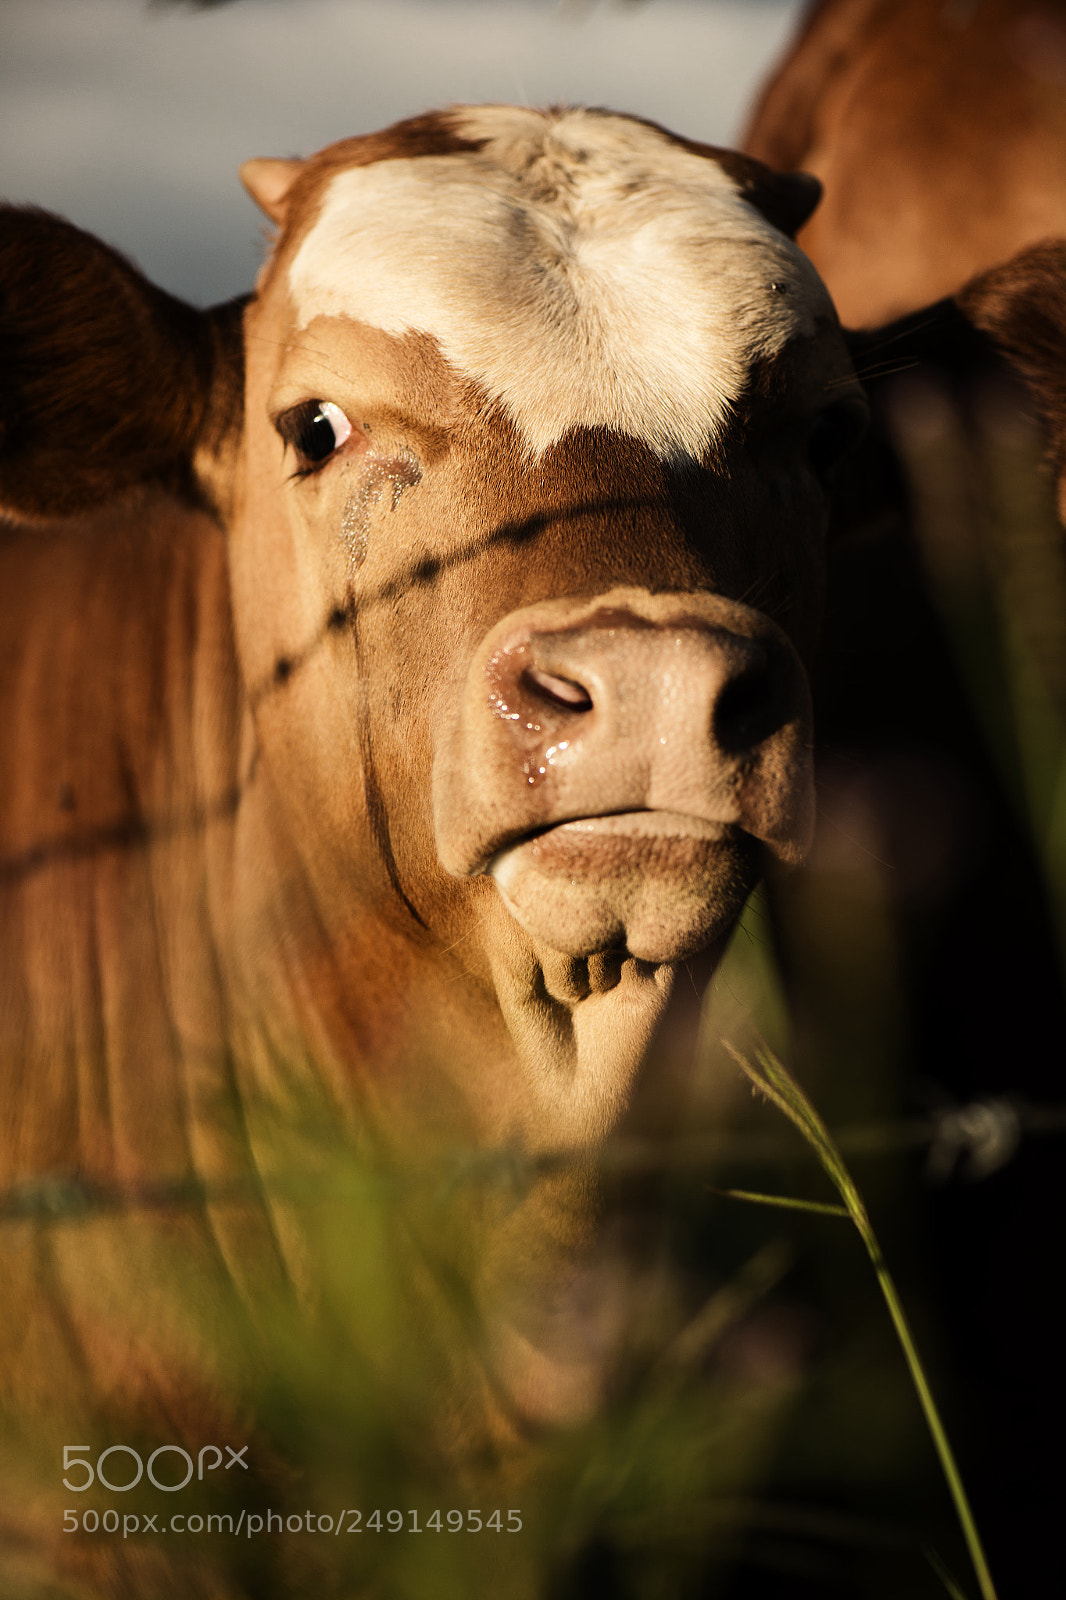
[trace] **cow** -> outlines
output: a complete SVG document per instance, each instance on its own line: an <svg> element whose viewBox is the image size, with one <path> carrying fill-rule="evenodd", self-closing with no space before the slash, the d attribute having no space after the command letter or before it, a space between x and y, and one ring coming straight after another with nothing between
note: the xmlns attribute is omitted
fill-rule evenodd
<svg viewBox="0 0 1066 1600"><path fill-rule="evenodd" d="M1057 0L816 0L790 49L756 100L740 143L748 153L784 170L801 167L822 179L825 200L802 232L800 242L822 272L845 326L874 328L956 293L970 280L1045 239L1066 236L1066 8Z"/></svg>
<svg viewBox="0 0 1066 1600"><path fill-rule="evenodd" d="M740 144L749 154L784 170L800 168L821 178L827 192L798 239L826 281L845 326L878 334L852 340L858 364L875 370L889 351L898 366L901 347L965 373L971 387L978 371L996 382L1000 355L1021 375L1046 429L1059 482L1060 515L1066 521L1066 413L1061 376L1066 326L1066 6L1027 0L961 0L816 0L791 47L756 99ZM925 346L909 329L884 326L917 315ZM992 344L959 329L958 312Z"/></svg>
<svg viewBox="0 0 1066 1600"><path fill-rule="evenodd" d="M1062 877L1048 855L1044 832L1061 808L1036 773L1054 770L1066 702L1066 577L1060 523L1066 523L1066 89L1066 11L1058 4L997 0L965 5L931 0L821 0L756 103L742 143L748 153L813 170L826 184L825 201L799 238L834 293L871 407L871 429L839 490L828 585L824 672L815 699L821 751L822 827L808 884L841 836L853 840L853 857L887 862L879 897L897 961L898 1092L921 1101L932 1083L958 1104L983 1097L1057 1103L1062 1093L1056 1053L1043 1047L1066 1029L1061 960ZM1048 1537L1054 1506L1041 1489L1041 1464L1064 1423L1063 1386L1033 1380L1052 1369L1063 1326L1034 1301L1041 1268L1028 1242L1033 1215L1058 1234L1064 1223L1055 1153L1026 1146L1009 1170L965 1203L928 1191L921 1199L950 1363L967 1411L985 1416L973 1453L972 1490L995 1572L1010 1574L1020 1593L1039 1589L1059 1561ZM821 1058L860 1049L810 983L793 997ZM780 941L787 968L810 965L796 927ZM823 916L838 927L846 913L839 897ZM793 917L783 892L779 926ZM1004 1464L1024 1461L1027 1481Z"/></svg>
<svg viewBox="0 0 1066 1600"><path fill-rule="evenodd" d="M315 1304L314 1260L273 1177L313 1169L328 1139L416 1171L452 1148L507 1152L544 1165L522 1201L481 1215L471 1289L487 1329L482 1377L446 1411L454 1436L502 1449L595 1403L594 1362L552 1346L553 1319L596 1231L592 1159L639 1089L679 964L703 950L713 965L760 874L802 860L813 824L807 668L818 634L829 479L862 426L863 402L828 294L791 237L817 198L816 184L618 114L483 106L427 114L298 160L251 160L241 177L277 233L248 301L199 312L156 288L111 248L39 210L7 208L0 233L0 495L4 674L0 960L6 1301L21 1308L0 1356L5 1410L44 1436L56 1418L109 1445L238 1446L252 1427L236 1367L207 1334L280 1282ZM101 1592L174 1593L164 1551L81 1552ZM24 1485L20 1505L54 1573L75 1560ZM40 1224L56 1193L83 1208L77 1229ZM198 1321L186 1327L174 1302L177 1262Z"/></svg>

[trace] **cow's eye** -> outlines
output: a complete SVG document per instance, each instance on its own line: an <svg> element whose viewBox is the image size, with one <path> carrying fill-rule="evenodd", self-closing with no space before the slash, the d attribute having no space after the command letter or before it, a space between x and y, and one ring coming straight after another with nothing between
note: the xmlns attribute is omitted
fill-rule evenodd
<svg viewBox="0 0 1066 1600"><path fill-rule="evenodd" d="M835 468L858 444L865 433L868 422L868 412L864 401L854 396L825 408L814 420L807 437L807 458L812 470L824 485L831 482Z"/></svg>
<svg viewBox="0 0 1066 1600"><path fill-rule="evenodd" d="M277 417L274 424L282 439L292 446L298 458L300 471L309 472L321 465L342 446L352 433L352 424L338 406L329 401L311 400L294 407Z"/></svg>

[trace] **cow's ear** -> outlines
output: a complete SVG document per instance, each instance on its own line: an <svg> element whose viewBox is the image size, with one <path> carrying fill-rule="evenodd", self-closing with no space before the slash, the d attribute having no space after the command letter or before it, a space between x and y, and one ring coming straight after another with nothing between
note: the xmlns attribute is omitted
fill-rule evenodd
<svg viewBox="0 0 1066 1600"><path fill-rule="evenodd" d="M717 153L721 164L739 186L743 199L753 206L775 227L793 238L814 212L822 196L823 188L819 179L804 171L778 172L753 158L736 152L721 151Z"/></svg>
<svg viewBox="0 0 1066 1600"><path fill-rule="evenodd" d="M265 214L279 226L283 224L287 213L287 197L296 178L305 165L302 161L264 158L246 160L239 168L240 179L250 196Z"/></svg>
<svg viewBox="0 0 1066 1600"><path fill-rule="evenodd" d="M684 138L658 127L671 141L718 164L738 186L742 198L756 209L775 227L790 237L794 237L816 208L824 191L820 180L811 174L802 171L780 172L745 153Z"/></svg>
<svg viewBox="0 0 1066 1600"><path fill-rule="evenodd" d="M1066 465L1066 240L1050 239L1029 247L1008 261L976 277L955 298L968 321L988 335L1024 379L1049 428L1056 455Z"/></svg>
<svg viewBox="0 0 1066 1600"><path fill-rule="evenodd" d="M755 177L750 188L744 191L744 198L752 204L779 230L793 238L809 219L821 200L823 187L819 179L813 175L802 171L779 173L769 168L762 168L762 172Z"/></svg>
<svg viewBox="0 0 1066 1600"><path fill-rule="evenodd" d="M225 459L240 428L242 381L238 308L200 312L150 284L138 270L114 250L60 218L33 208L1 207L0 212L0 510L14 517L43 518L83 513L143 484L157 483L191 499L217 503L225 497Z"/></svg>

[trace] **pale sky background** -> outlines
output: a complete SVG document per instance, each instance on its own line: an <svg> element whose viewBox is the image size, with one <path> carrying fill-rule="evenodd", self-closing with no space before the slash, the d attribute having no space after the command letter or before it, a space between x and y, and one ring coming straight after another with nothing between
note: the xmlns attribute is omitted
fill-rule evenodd
<svg viewBox="0 0 1066 1600"><path fill-rule="evenodd" d="M382 127L403 116L455 101L579 102L647 115L691 137L724 144L734 142L753 93L796 26L803 0L429 0L242 0L208 11L144 0L0 0L0 197L55 209L127 252L162 286L202 304L249 289L263 248L259 217L237 181L235 168L248 155L304 155L337 138Z"/></svg>

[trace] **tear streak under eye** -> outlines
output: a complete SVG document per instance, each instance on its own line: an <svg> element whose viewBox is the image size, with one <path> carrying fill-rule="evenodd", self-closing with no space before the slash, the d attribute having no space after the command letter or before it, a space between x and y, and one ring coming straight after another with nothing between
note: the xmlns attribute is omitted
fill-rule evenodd
<svg viewBox="0 0 1066 1600"><path fill-rule="evenodd" d="M348 551L350 565L357 568L366 559L370 519L373 509L383 504L388 511L395 510L405 490L418 484L423 476L419 464L411 457L398 457L382 460L371 459L365 462L360 472L358 485L348 496L341 519L341 538Z"/></svg>

